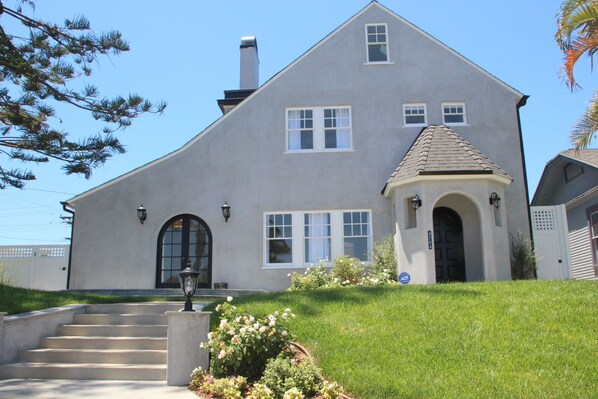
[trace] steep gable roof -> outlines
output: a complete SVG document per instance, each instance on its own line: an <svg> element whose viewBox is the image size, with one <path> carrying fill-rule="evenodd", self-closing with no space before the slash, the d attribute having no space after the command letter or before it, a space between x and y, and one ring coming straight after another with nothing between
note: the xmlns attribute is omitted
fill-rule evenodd
<svg viewBox="0 0 598 399"><path fill-rule="evenodd" d="M590 149L580 150L570 149L561 152L547 163L544 169L537 187L531 202L532 207L540 201L540 195L546 190L550 190L555 183L549 183L555 178L549 178L554 167L561 164L569 162L592 168L598 170L598 149Z"/></svg>
<svg viewBox="0 0 598 399"><path fill-rule="evenodd" d="M432 125L423 129L386 183L383 193L388 185L419 176L432 175L452 175L483 174L496 175L511 180L513 179L502 169L461 136L445 125Z"/></svg>
<svg viewBox="0 0 598 399"><path fill-rule="evenodd" d="M398 15L375 0L373 0L357 13L309 49L290 64L272 77L242 102L227 113L218 119L180 148L174 151L111 180L76 196L65 202L74 208L76 202L81 199L109 185L114 184L126 178L131 175L141 172L185 151L209 133L215 128L224 120L231 117L240 109L250 103L252 98L259 95L263 91L267 89L271 84L284 75L297 64L307 57L309 57L313 52L362 15L373 8L377 8L385 12L392 17L398 20L446 50L496 83L511 93L516 97L518 102L527 98L520 92L499 79L448 46L429 34Z"/></svg>

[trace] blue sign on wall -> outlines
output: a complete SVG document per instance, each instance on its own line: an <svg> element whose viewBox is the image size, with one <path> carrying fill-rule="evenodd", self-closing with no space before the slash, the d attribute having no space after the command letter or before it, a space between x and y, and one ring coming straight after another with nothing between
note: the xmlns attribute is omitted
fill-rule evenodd
<svg viewBox="0 0 598 399"><path fill-rule="evenodd" d="M409 273L405 272L403 272L399 275L398 279L401 284L407 284L409 283L411 278Z"/></svg>

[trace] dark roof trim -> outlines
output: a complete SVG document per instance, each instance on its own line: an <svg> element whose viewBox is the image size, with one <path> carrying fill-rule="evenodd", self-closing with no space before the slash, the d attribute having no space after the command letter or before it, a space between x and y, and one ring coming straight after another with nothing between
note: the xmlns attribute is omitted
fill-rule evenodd
<svg viewBox="0 0 598 399"><path fill-rule="evenodd" d="M449 170L445 171L427 171L429 172L424 171L417 173L422 176L437 175L492 175L494 171L490 170L486 170L482 171L476 170L458 170L454 171Z"/></svg>

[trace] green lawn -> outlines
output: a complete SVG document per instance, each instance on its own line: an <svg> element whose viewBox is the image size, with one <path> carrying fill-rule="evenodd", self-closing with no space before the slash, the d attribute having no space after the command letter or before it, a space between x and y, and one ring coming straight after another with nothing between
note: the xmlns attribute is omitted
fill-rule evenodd
<svg viewBox="0 0 598 399"><path fill-rule="evenodd" d="M476 283L423 286L402 286L378 288L351 288L267 294L253 297L235 298L234 304L255 314L272 312L290 307L298 317L291 322L291 330L304 345L311 350L327 377L340 383L355 397L365 399L414 398L598 398L598 282L570 281L521 281L504 283Z"/></svg>
<svg viewBox="0 0 598 399"><path fill-rule="evenodd" d="M11 287L0 284L0 312L4 312L8 314L14 314L73 304L119 303L128 302L178 301L184 301L184 297L147 297L133 296L129 297L89 294L78 294L66 292L56 292L42 291Z"/></svg>

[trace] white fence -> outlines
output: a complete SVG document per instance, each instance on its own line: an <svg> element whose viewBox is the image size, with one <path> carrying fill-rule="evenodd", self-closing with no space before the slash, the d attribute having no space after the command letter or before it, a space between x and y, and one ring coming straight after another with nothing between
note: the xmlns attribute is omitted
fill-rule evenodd
<svg viewBox="0 0 598 399"><path fill-rule="evenodd" d="M66 289L68 261L69 253L69 245L40 245L38 246L0 246L0 272L3 273L3 278L16 287L53 291Z"/></svg>

